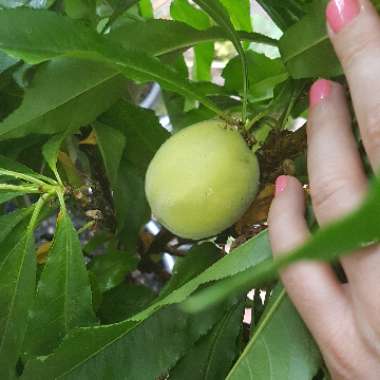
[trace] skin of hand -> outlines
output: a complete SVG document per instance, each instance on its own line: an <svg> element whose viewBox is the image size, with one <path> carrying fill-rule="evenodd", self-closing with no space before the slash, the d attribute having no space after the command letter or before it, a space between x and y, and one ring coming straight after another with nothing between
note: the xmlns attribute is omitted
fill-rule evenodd
<svg viewBox="0 0 380 380"><path fill-rule="evenodd" d="M380 380L380 246L371 246L340 259L348 279L348 284L341 284L329 264L318 262L299 262L282 271L281 278L292 300L317 342L334 380ZM308 123L308 165L312 203L319 224L323 226L345 215L357 207L366 195L368 184L351 127L352 122L343 87L335 82L319 79L310 89L310 111ZM348 82L363 143L374 171L379 172L380 166L380 19L370 0L331 0L326 9L328 33L343 67ZM280 176L276 183L276 196L272 204L268 220L271 245L275 256L283 254L303 243L310 235L304 218L305 206L303 189L298 180L289 176Z"/></svg>

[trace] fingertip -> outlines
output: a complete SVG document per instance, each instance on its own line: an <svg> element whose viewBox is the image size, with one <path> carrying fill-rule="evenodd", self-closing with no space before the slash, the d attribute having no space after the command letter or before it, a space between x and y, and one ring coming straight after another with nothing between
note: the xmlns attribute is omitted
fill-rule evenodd
<svg viewBox="0 0 380 380"><path fill-rule="evenodd" d="M276 195L271 206L268 218L269 232L274 255L280 252L285 252L294 248L297 244L301 244L309 234L304 216L305 208L305 199L302 184L295 177L289 176L280 176L276 181Z"/></svg>
<svg viewBox="0 0 380 380"><path fill-rule="evenodd" d="M324 103L328 103L331 99L337 96L344 96L344 87L339 83L331 80L320 78L314 82L310 88L309 93L309 106L311 110Z"/></svg>

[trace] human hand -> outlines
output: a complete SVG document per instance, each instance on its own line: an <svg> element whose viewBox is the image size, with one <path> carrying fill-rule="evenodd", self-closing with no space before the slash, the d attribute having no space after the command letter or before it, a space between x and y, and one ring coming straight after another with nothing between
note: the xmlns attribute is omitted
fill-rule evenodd
<svg viewBox="0 0 380 380"><path fill-rule="evenodd" d="M348 284L342 285L328 263L300 262L282 271L281 277L289 295L318 343L333 379L356 380L380 380L380 246L372 246L340 260L348 279ZM312 87L310 93L310 111L308 125L308 167L312 202L318 222L322 226L350 212L361 202L367 191L367 181L351 127L351 118L343 89L338 83L319 79ZM369 0L331 0L327 8L327 21L329 34L347 77L363 143L374 171L380 170L380 18ZM276 197L272 204L269 216L269 228L271 244L275 256L293 249L304 242L309 234L304 215L304 196L301 184L293 177L280 176L276 183Z"/></svg>

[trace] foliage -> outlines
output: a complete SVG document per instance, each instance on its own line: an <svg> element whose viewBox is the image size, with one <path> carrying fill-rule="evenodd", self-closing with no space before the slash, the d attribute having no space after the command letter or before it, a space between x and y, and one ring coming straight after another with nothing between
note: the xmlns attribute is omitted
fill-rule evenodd
<svg viewBox="0 0 380 380"><path fill-rule="evenodd" d="M273 191L273 179L280 174L293 174L308 184L305 155L306 137L303 128L295 133L291 131L295 118L307 116L307 90L313 80L320 76L341 78L342 71L327 36L324 18L325 0L258 0L267 13L267 27L283 32L280 40L258 33L251 21L249 0L172 0L171 20L155 19L151 0L0 0L0 294L0 379L6 379L182 379L266 379L311 380L325 368L314 342L277 279L278 270L300 259L332 261L356 249L379 241L380 181L373 177L370 193L362 206L348 217L315 232L308 242L283 258L272 260L265 222ZM144 192L146 168L161 145L174 133L190 125L217 117L234 126L258 155L262 174L259 195L245 216L234 227L206 241L182 240L154 223ZM138 93L149 92L154 81L161 86L160 106L153 111L142 107ZM212 83L215 59L223 63L222 82ZM159 117L169 115L171 131L162 128ZM168 255L176 262L172 273L162 262ZM263 55L263 46L275 48L276 59ZM253 313L253 321L243 323L243 313ZM235 49L221 58L219 49L231 47ZM256 290L254 302L246 298L248 290ZM260 289L266 292L265 302L258 297Z"/></svg>

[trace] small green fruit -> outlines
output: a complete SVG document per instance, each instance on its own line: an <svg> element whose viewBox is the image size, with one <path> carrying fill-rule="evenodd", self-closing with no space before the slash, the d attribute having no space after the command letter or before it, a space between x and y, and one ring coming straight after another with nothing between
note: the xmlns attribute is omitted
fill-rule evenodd
<svg viewBox="0 0 380 380"><path fill-rule="evenodd" d="M186 128L173 136L163 144L154 157L148 169L146 177L146 195L154 215L162 225L178 236L197 240L218 234L233 224L242 216L249 206L257 193L260 173L257 158L249 149L244 140L238 132L227 128L225 122L212 120L199 123Z"/></svg>

